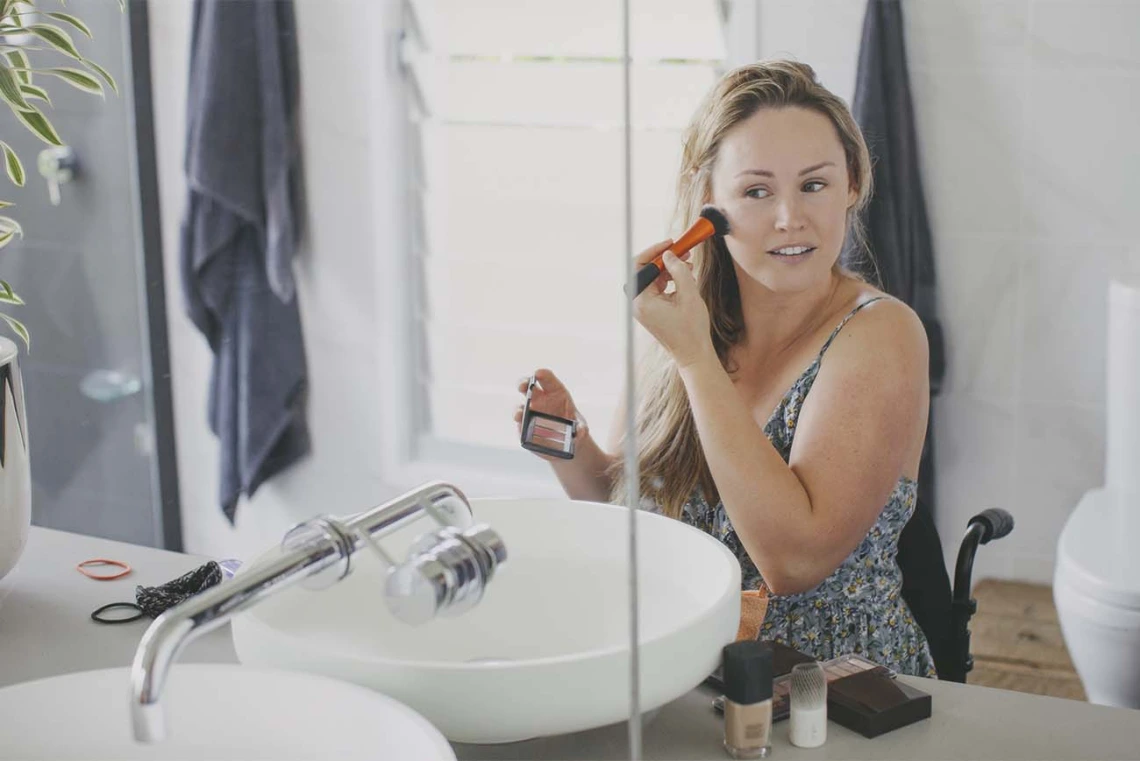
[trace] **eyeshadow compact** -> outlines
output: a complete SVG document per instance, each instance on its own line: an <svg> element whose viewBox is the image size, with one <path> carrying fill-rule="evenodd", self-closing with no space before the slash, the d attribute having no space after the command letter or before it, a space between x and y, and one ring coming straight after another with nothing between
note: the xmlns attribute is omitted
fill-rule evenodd
<svg viewBox="0 0 1140 761"><path fill-rule="evenodd" d="M574 438L578 429L578 421L530 409L533 391L537 382L534 376L530 376L528 383L521 425L521 446L525 449L538 453L562 459L572 459L574 455Z"/></svg>

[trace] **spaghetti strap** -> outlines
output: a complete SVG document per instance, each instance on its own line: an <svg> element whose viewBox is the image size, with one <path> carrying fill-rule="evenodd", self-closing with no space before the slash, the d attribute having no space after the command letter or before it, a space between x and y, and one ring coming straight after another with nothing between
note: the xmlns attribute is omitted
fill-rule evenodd
<svg viewBox="0 0 1140 761"><path fill-rule="evenodd" d="M840 323L831 334L819 352L819 358L823 355L842 329L852 317L865 307L871 304L889 298L886 296L876 296L858 305L846 315Z"/></svg>

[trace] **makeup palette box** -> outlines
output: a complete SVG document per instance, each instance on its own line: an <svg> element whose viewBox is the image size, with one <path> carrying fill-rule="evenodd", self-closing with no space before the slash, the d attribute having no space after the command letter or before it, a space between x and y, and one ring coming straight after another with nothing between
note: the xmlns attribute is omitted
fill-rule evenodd
<svg viewBox="0 0 1140 761"><path fill-rule="evenodd" d="M829 719L868 738L873 738L885 733L930 717L932 713L932 700L930 695L877 670L867 670L835 680L828 685L827 706Z"/></svg>

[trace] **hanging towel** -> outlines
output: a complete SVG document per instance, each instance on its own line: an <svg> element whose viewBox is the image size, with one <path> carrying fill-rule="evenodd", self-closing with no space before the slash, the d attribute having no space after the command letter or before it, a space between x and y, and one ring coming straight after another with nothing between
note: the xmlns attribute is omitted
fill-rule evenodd
<svg viewBox="0 0 1140 761"><path fill-rule="evenodd" d="M930 349L930 394L938 393L946 369L941 323L937 319L934 256L920 170L920 162L906 58L902 9L899 0L867 0L852 111L864 134L873 160L874 193L863 219L883 289L913 307L927 331ZM916 512L899 538L898 561L904 577L903 595L927 637L936 666L944 667L951 658L945 634L950 631L950 587L940 542L933 518L935 489L934 456L934 421L932 408L920 465ZM852 247L844 253L848 265L867 273Z"/></svg>
<svg viewBox="0 0 1140 761"><path fill-rule="evenodd" d="M298 72L295 25L291 0L195 0L188 91L185 169L189 197L182 227L181 278L189 316L207 340L214 355L208 406L208 421L220 444L219 504L232 524L240 495L252 496L262 482L307 455L310 445L305 415L306 371L299 311L292 273L292 262L300 233L301 166L299 153Z"/></svg>
<svg viewBox="0 0 1140 761"><path fill-rule="evenodd" d="M937 393L946 369L941 327L936 312L934 255L920 170L920 164L905 51L902 11L899 0L868 0L864 23L852 112L865 135L873 159L874 193L863 218L884 289L915 309L927 329L931 345L931 390Z"/></svg>

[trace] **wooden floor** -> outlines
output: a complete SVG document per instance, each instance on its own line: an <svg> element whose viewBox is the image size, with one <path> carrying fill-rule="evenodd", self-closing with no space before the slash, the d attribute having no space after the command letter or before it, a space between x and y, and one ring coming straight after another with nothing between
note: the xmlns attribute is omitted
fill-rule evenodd
<svg viewBox="0 0 1140 761"><path fill-rule="evenodd" d="M1085 701L1086 696L1075 671L1061 635L1050 587L1007 581L983 580L976 585L974 592L979 611L971 618L971 648L975 661L974 669L968 676L969 683L1031 693Z"/></svg>

